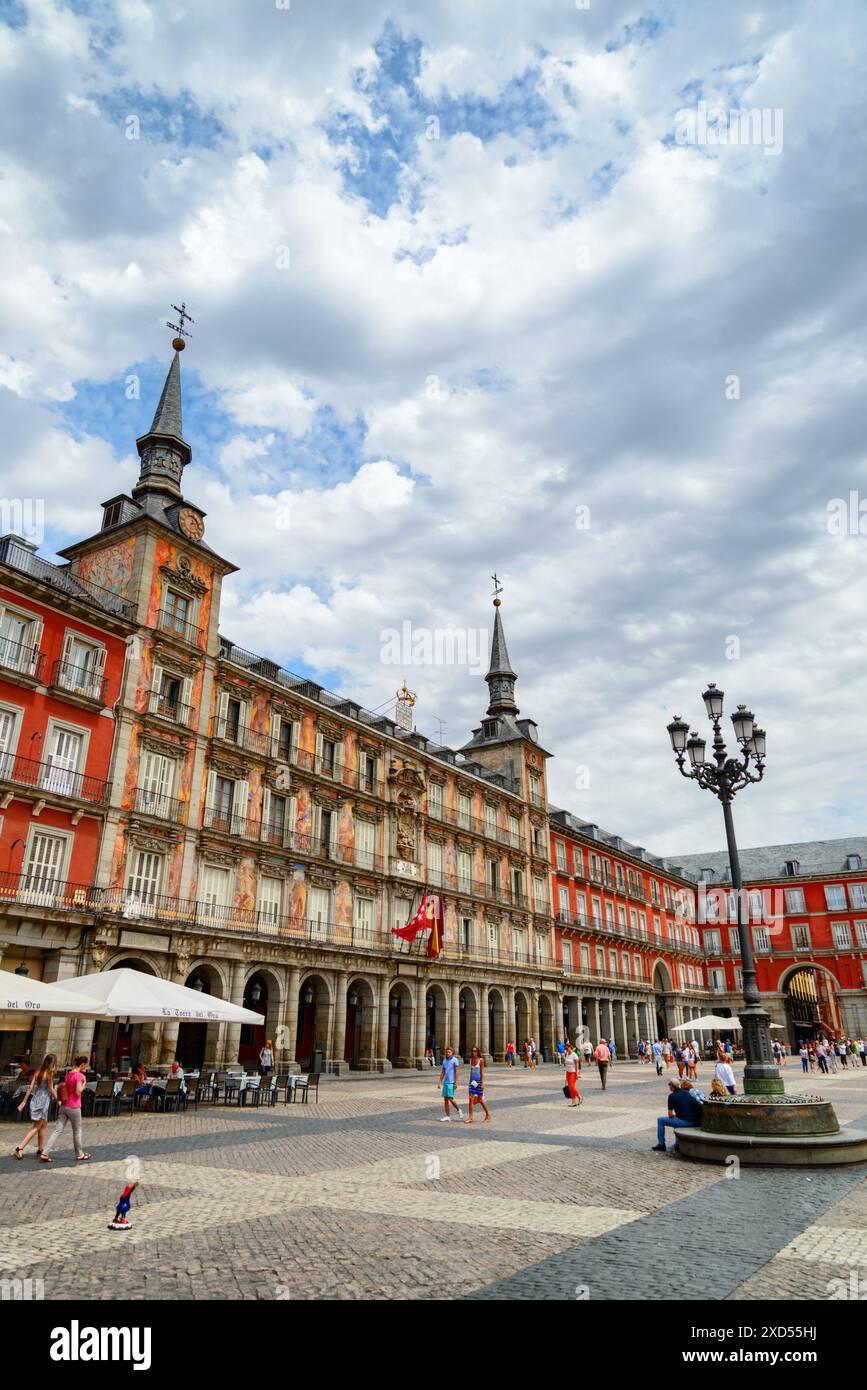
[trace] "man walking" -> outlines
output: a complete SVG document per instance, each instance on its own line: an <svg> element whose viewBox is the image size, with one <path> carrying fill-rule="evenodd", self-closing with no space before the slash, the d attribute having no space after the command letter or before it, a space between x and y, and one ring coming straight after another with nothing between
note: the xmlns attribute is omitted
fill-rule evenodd
<svg viewBox="0 0 867 1390"><path fill-rule="evenodd" d="M699 1127L703 1113L701 1103L693 1093L692 1084L688 1078L684 1078L681 1082L680 1088L671 1090L668 1099L668 1115L657 1118L657 1142L652 1151L666 1152L665 1131L668 1127L676 1129L687 1127ZM673 1152L680 1152L676 1134Z"/></svg>
<svg viewBox="0 0 867 1390"><path fill-rule="evenodd" d="M607 1088L607 1076L611 1058L610 1050L604 1039L600 1039L593 1055L597 1063L601 1084L603 1090Z"/></svg>
<svg viewBox="0 0 867 1390"><path fill-rule="evenodd" d="M458 1060L454 1055L453 1049L450 1045L445 1051L439 1081L444 1104L444 1115L440 1117L440 1122L449 1122L451 1118L450 1111L453 1107L462 1122L464 1118L462 1109L454 1099L459 1070Z"/></svg>

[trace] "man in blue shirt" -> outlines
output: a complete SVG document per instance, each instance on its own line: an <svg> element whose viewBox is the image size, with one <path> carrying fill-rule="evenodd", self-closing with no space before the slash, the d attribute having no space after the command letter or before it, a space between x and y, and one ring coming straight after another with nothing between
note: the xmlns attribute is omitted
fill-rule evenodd
<svg viewBox="0 0 867 1390"><path fill-rule="evenodd" d="M444 1103L444 1115L440 1118L440 1122L449 1122L451 1118L450 1110L454 1107L460 1120L465 1119L461 1108L454 1098L459 1069L458 1059L454 1055L453 1050L450 1046L446 1048L442 1064L439 1082Z"/></svg>
<svg viewBox="0 0 867 1390"><path fill-rule="evenodd" d="M665 1128L670 1127L676 1130L685 1127L699 1127L702 1116L702 1105L689 1080L684 1078L679 1089L671 1089L668 1099L668 1115L657 1119L657 1142L653 1151L666 1152L665 1135ZM680 1152L675 1135L674 1153Z"/></svg>

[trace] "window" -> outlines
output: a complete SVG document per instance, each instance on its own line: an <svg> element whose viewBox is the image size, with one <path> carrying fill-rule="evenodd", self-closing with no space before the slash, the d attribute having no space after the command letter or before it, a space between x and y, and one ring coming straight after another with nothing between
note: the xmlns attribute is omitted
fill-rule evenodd
<svg viewBox="0 0 867 1390"><path fill-rule="evenodd" d="M39 663L39 645L41 638L42 622L29 613L8 609L0 605L0 666L29 676L36 674Z"/></svg>
<svg viewBox="0 0 867 1390"><path fill-rule="evenodd" d="M333 775L335 769L336 751L336 744L331 740L325 739L322 741L321 766L322 770L327 773Z"/></svg>
<svg viewBox="0 0 867 1390"><path fill-rule="evenodd" d="M666 909L672 910L673 904L671 886L667 883L663 884L664 904Z"/></svg>
<svg viewBox="0 0 867 1390"><path fill-rule="evenodd" d="M78 774L83 747L83 734L56 724L50 731L48 737L49 749L42 784L46 790L62 795L71 796L80 792Z"/></svg>
<svg viewBox="0 0 867 1390"><path fill-rule="evenodd" d="M175 819L175 806L173 795L176 765L174 759L150 750L145 750L136 796L136 809L141 812L167 819Z"/></svg>
<svg viewBox="0 0 867 1390"><path fill-rule="evenodd" d="M765 893L761 890L751 890L748 895L749 916L752 921L762 921L765 917ZM737 895L735 891L731 896L734 906L736 921L737 907Z"/></svg>
<svg viewBox="0 0 867 1390"><path fill-rule="evenodd" d="M568 921L569 915L569 896L568 889L564 887L558 888L558 910L560 918L565 921Z"/></svg>
<svg viewBox="0 0 867 1390"><path fill-rule="evenodd" d="M566 853L565 844L560 840L555 840L555 853L556 865L558 870L565 873L567 868L566 859Z"/></svg>
<svg viewBox="0 0 867 1390"><path fill-rule="evenodd" d="M564 973L572 974L572 945L570 941L561 941L561 957Z"/></svg>
<svg viewBox="0 0 867 1390"><path fill-rule="evenodd" d="M443 845L441 840L433 840L428 842L428 882L434 886L441 887L443 882Z"/></svg>
<svg viewBox="0 0 867 1390"><path fill-rule="evenodd" d="M307 907L307 917L310 923L312 935L322 937L326 936L330 917L330 894L329 890L317 887L311 887L308 892Z"/></svg>
<svg viewBox="0 0 867 1390"><path fill-rule="evenodd" d="M583 851L579 846L573 846L573 870L576 876L583 876Z"/></svg>
<svg viewBox="0 0 867 1390"><path fill-rule="evenodd" d="M606 901L604 905L605 915L605 921L606 927L613 932L615 923L614 918L614 906L610 901Z"/></svg>
<svg viewBox="0 0 867 1390"><path fill-rule="evenodd" d="M333 812L317 805L315 809L314 820L315 830L313 852L325 858L335 858L336 842L336 830L337 818Z"/></svg>
<svg viewBox="0 0 867 1390"><path fill-rule="evenodd" d="M547 962L549 953L549 942L547 933L534 932L534 936L536 960L540 962Z"/></svg>
<svg viewBox="0 0 867 1390"><path fill-rule="evenodd" d="M470 918L463 917L461 921L460 933L462 950L466 953L472 952L472 922Z"/></svg>
<svg viewBox="0 0 867 1390"><path fill-rule="evenodd" d="M257 898L257 910L259 923L266 926L279 926L282 916L282 894L283 884L281 879L262 875L259 880Z"/></svg>
<svg viewBox="0 0 867 1390"><path fill-rule="evenodd" d="M500 886L499 861L492 859L488 861L488 884L490 893L495 896L499 893Z"/></svg>
<svg viewBox="0 0 867 1390"><path fill-rule="evenodd" d="M397 898L394 904L395 921L394 925L399 928L407 925L412 915L411 904L407 899Z"/></svg>
<svg viewBox="0 0 867 1390"><path fill-rule="evenodd" d="M539 827L534 827L532 832L534 853L541 855L544 850L544 835L543 830Z"/></svg>
<svg viewBox="0 0 867 1390"><path fill-rule="evenodd" d="M845 887L841 885L825 885L825 892L826 905L829 911L836 911L845 910L847 905Z"/></svg>
<svg viewBox="0 0 867 1390"><path fill-rule="evenodd" d="M82 640L78 635L68 633L64 640L62 656L56 672L56 683L67 691L98 700L102 694L106 656L106 647Z"/></svg>
<svg viewBox="0 0 867 1390"><path fill-rule="evenodd" d="M512 938L513 952L516 959L522 961L527 960L527 934L525 929L513 929Z"/></svg>
<svg viewBox="0 0 867 1390"><path fill-rule="evenodd" d="M434 782L429 784L428 789L428 815L437 819L441 819L442 815L442 784Z"/></svg>
<svg viewBox="0 0 867 1390"><path fill-rule="evenodd" d="M735 976L735 988L737 993L742 993L743 989L743 971L741 967L736 967L734 972Z"/></svg>
<svg viewBox="0 0 867 1390"><path fill-rule="evenodd" d="M593 897L592 902L592 916L593 926L597 928L601 926L601 899Z"/></svg>
<svg viewBox="0 0 867 1390"><path fill-rule="evenodd" d="M185 636L190 612L190 600L186 597L169 588L165 596L163 614L163 626L169 630Z"/></svg>
<svg viewBox="0 0 867 1390"><path fill-rule="evenodd" d="M362 776L361 781L362 789L371 792L375 792L377 777L377 758L371 754L363 754L361 761ZM442 803L442 788L439 786L439 796L440 810Z"/></svg>
<svg viewBox="0 0 867 1390"><path fill-rule="evenodd" d="M659 883L656 879L651 879L651 900L654 905L661 905L661 900Z"/></svg>
<svg viewBox="0 0 867 1390"><path fill-rule="evenodd" d="M867 921L859 920L854 923L857 943L859 947L867 947Z"/></svg>
<svg viewBox="0 0 867 1390"><path fill-rule="evenodd" d="M358 867L369 869L373 868L375 857L375 823L362 819L356 821L356 863Z"/></svg>
<svg viewBox="0 0 867 1390"><path fill-rule="evenodd" d="M622 932L625 932L627 928L627 911L624 904L617 904L618 929Z"/></svg>
<svg viewBox="0 0 867 1390"><path fill-rule="evenodd" d="M499 954L499 928L497 924L493 923L488 923L487 928L487 933L488 951L493 958L498 958Z"/></svg>
<svg viewBox="0 0 867 1390"><path fill-rule="evenodd" d="M791 877L796 876L799 872L799 861L786 861L784 868L785 875Z"/></svg>
<svg viewBox="0 0 867 1390"><path fill-rule="evenodd" d="M29 848L24 875L24 889L30 891L57 892L63 878L67 837L40 832L33 835Z"/></svg>
<svg viewBox="0 0 867 1390"><path fill-rule="evenodd" d="M630 926L633 933L637 934L638 930L638 914L636 909L632 908L629 913L630 921Z"/></svg>
<svg viewBox="0 0 867 1390"><path fill-rule="evenodd" d="M576 911L579 918L582 922L586 922L587 918L586 896L582 893L576 893Z"/></svg>
<svg viewBox="0 0 867 1390"><path fill-rule="evenodd" d="M0 709L0 776L5 778L11 775L14 765L14 754L17 741L18 729L22 712L13 708L5 707Z"/></svg>
<svg viewBox="0 0 867 1390"><path fill-rule="evenodd" d="M366 939L373 938L373 900L369 898L356 896L354 904L354 931L356 936ZM397 925L406 925L409 909L406 904L406 915Z"/></svg>
<svg viewBox="0 0 867 1390"><path fill-rule="evenodd" d="M616 975L618 972L618 959L617 952L613 950L609 950L608 955L609 970L612 975Z"/></svg>
<svg viewBox="0 0 867 1390"><path fill-rule="evenodd" d="M127 893L136 899L138 903L153 905L160 892L163 868L163 856L149 851L137 850L133 853L127 880Z"/></svg>
<svg viewBox="0 0 867 1390"><path fill-rule="evenodd" d="M618 861L615 865L615 879L618 890L623 891L624 885L624 874L623 867Z"/></svg>
<svg viewBox="0 0 867 1390"><path fill-rule="evenodd" d="M579 948L580 964L582 973L589 973L591 967L590 956L590 950L589 946L585 944L581 944Z"/></svg>
<svg viewBox="0 0 867 1390"><path fill-rule="evenodd" d="M739 933L737 928L729 928L729 950L734 953L739 954L740 952L740 940Z"/></svg>
<svg viewBox="0 0 867 1390"><path fill-rule="evenodd" d="M223 916L230 903L230 890L231 882L230 869L205 863L202 873L200 900L204 905L207 915L218 918Z"/></svg>
<svg viewBox="0 0 867 1390"><path fill-rule="evenodd" d="M863 883L849 884L849 898L852 907L858 909L867 908L867 884Z"/></svg>
<svg viewBox="0 0 867 1390"><path fill-rule="evenodd" d="M852 871L857 871L862 867L861 860L861 856L857 854L847 856L846 861L846 869Z"/></svg>
<svg viewBox="0 0 867 1390"><path fill-rule="evenodd" d="M457 855L458 867L458 887L463 891L470 891L472 888L472 859L470 853L464 850L459 850Z"/></svg>
<svg viewBox="0 0 867 1390"><path fill-rule="evenodd" d="M601 875L598 856L594 853L590 851L589 856L589 874L591 879L597 882L601 881Z"/></svg>
<svg viewBox="0 0 867 1390"><path fill-rule="evenodd" d="M810 937L809 926L806 924L793 924L791 928L792 936L792 943L794 948L800 950L810 950Z"/></svg>
<svg viewBox="0 0 867 1390"><path fill-rule="evenodd" d="M521 834L521 823L519 817L510 813L509 822L510 843L515 847L520 846L522 837Z"/></svg>
<svg viewBox="0 0 867 1390"><path fill-rule="evenodd" d="M273 743L273 755L286 762L291 762L295 760L297 749L297 738L298 726L292 721L281 716L276 721Z"/></svg>
<svg viewBox="0 0 867 1390"><path fill-rule="evenodd" d="M595 951L596 969L598 973L605 974L605 955L604 950L600 947L596 947Z"/></svg>
<svg viewBox="0 0 867 1390"><path fill-rule="evenodd" d="M708 955L719 955L721 952L720 931L715 929L705 931L704 938L705 950Z"/></svg>
<svg viewBox="0 0 867 1390"><path fill-rule="evenodd" d="M767 928L758 926L753 928L755 951L758 953L768 953L771 947L769 930Z"/></svg>
<svg viewBox="0 0 867 1390"><path fill-rule="evenodd" d="M790 913L801 913L806 910L804 892L803 888L787 889L785 891L786 910Z"/></svg>
<svg viewBox="0 0 867 1390"><path fill-rule="evenodd" d="M464 828L469 828L471 821L471 798L465 793L459 793L458 800L457 817L458 825Z"/></svg>
<svg viewBox="0 0 867 1390"><path fill-rule="evenodd" d="M709 971L710 986L713 991L718 993L725 992L725 973L723 969L719 968L714 968Z"/></svg>
<svg viewBox="0 0 867 1390"><path fill-rule="evenodd" d="M835 948L844 950L850 949L852 944L850 928L848 922L837 922L832 924L832 929Z"/></svg>
<svg viewBox="0 0 867 1390"><path fill-rule="evenodd" d="M496 838L498 829L498 820L496 807L487 803L485 805L485 832L489 837Z"/></svg>
<svg viewBox="0 0 867 1390"><path fill-rule="evenodd" d="M535 877L533 882L534 892L534 907L537 912L543 912L547 911L548 903L545 884L545 880L541 878Z"/></svg>
<svg viewBox="0 0 867 1390"><path fill-rule="evenodd" d="M709 867L703 867L700 872L700 881L705 884L712 883L715 877L715 872L713 868Z"/></svg>

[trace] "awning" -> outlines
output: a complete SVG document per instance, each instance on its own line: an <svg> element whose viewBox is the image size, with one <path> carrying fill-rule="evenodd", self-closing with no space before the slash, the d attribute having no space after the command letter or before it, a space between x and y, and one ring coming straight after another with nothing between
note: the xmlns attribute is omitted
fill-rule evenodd
<svg viewBox="0 0 867 1390"><path fill-rule="evenodd" d="M7 1015L12 1015L20 1030L26 1030L29 1026L28 1021L37 1016L79 1016L108 1017L104 1005L88 991L81 989L70 990L66 987L72 982L64 981L59 985L0 970L0 1011L4 1016L4 1024L9 1022Z"/></svg>
<svg viewBox="0 0 867 1390"><path fill-rule="evenodd" d="M64 988L88 998L100 1000L101 1017L139 1022L152 1021L221 1022L261 1026L265 1020L263 1015L224 1000L166 980L146 972L122 968L64 980Z"/></svg>

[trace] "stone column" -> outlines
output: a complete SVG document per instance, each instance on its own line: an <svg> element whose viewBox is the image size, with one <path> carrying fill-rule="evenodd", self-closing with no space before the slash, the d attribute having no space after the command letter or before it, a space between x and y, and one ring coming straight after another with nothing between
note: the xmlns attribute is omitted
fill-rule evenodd
<svg viewBox="0 0 867 1390"><path fill-rule="evenodd" d="M529 1014L530 1036L536 1043L540 1060L542 1056L540 1048L539 1031L540 1016L539 999L539 993L535 990L527 990L529 1002Z"/></svg>
<svg viewBox="0 0 867 1390"><path fill-rule="evenodd" d="M280 1069L287 1071L300 1071L300 1066L295 1057L300 993L300 967L291 966L288 973L287 995L284 1016L281 1026L282 1031L276 1043L278 1054Z"/></svg>
<svg viewBox="0 0 867 1390"><path fill-rule="evenodd" d="M491 1053L492 1041L490 1037L489 996L489 988L486 984L479 989L479 1006L481 1014L479 1022L479 1047L484 1060L488 1063L493 1060Z"/></svg>
<svg viewBox="0 0 867 1390"><path fill-rule="evenodd" d="M521 1045L521 1041L516 1036L515 999L515 991L513 987L508 987L505 991L505 1007L506 1011L504 1023L504 1046L510 1041L514 1041L518 1049Z"/></svg>
<svg viewBox="0 0 867 1390"><path fill-rule="evenodd" d="M345 1061L348 973L341 970L336 979L332 1016L329 1021L328 1034L328 1070L339 1070Z"/></svg>
<svg viewBox="0 0 867 1390"><path fill-rule="evenodd" d="M601 1035L602 1029L601 1020L600 1001L598 997L592 996L588 1002L588 1025L591 1035L590 1040L593 1046L595 1047Z"/></svg>
<svg viewBox="0 0 867 1390"><path fill-rule="evenodd" d="M449 1016L446 1023L446 1048L450 1044L454 1049L454 1055L460 1056L460 984L455 981L449 992Z"/></svg>
<svg viewBox="0 0 867 1390"><path fill-rule="evenodd" d="M378 1071L387 1071L392 1069L392 1065L388 1058L389 1006L391 983L391 975L386 974L379 976L379 1000L377 1038L375 1052L375 1066Z"/></svg>
<svg viewBox="0 0 867 1390"><path fill-rule="evenodd" d="M420 1068L423 1064L426 1044L426 1004L427 982L425 977L418 976L415 983L414 1043L413 1052L416 1065Z"/></svg>
<svg viewBox="0 0 867 1390"><path fill-rule="evenodd" d="M640 1034L637 1002L632 1000L625 1005L627 1045L629 1056L637 1056L637 1045Z"/></svg>
<svg viewBox="0 0 867 1390"><path fill-rule="evenodd" d="M625 1001L621 999L614 1002L614 1020L617 1055L625 1060L629 1058L629 1050L626 1020L626 1008Z"/></svg>
<svg viewBox="0 0 867 1390"><path fill-rule="evenodd" d="M227 1024L225 1033L223 1067L237 1064L239 1059L240 1036L241 1024ZM231 982L229 998L231 1003L235 1004L239 1007L243 1007L244 985L247 972L247 965L245 961L241 960L233 962Z"/></svg>
<svg viewBox="0 0 867 1390"><path fill-rule="evenodd" d="M162 1023L162 1033L160 1047L160 1060L163 1065L170 1064L176 1056L179 1027L179 1020L170 1020ZM189 957L180 959L176 957L170 960L167 977L170 982L183 985L185 980L189 964Z"/></svg>
<svg viewBox="0 0 867 1390"><path fill-rule="evenodd" d="M35 1014L31 1041L31 1064L35 1070L48 1052L57 1055L59 1065L63 1065L68 1055L74 1048L79 1027L86 1036L80 1051L89 1053L93 1034L96 1024L94 1020L76 1022L75 1017L57 1016L44 1016ZM42 979L45 983L62 985L64 979L70 979L78 974L78 953L70 950L62 950L44 959Z"/></svg>

